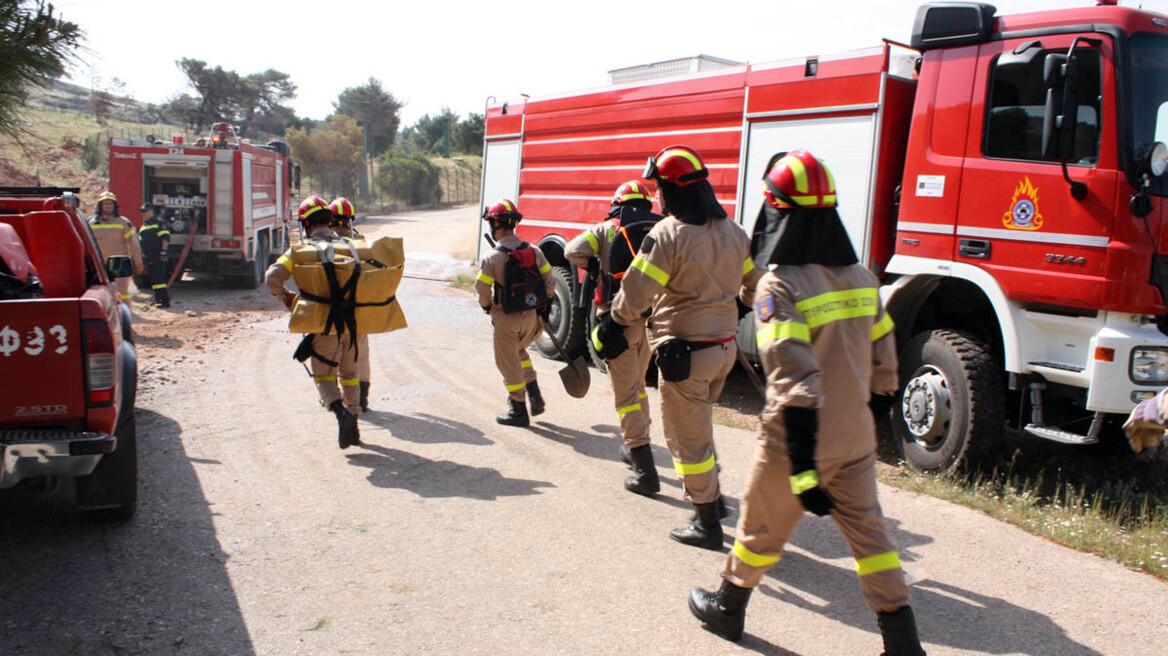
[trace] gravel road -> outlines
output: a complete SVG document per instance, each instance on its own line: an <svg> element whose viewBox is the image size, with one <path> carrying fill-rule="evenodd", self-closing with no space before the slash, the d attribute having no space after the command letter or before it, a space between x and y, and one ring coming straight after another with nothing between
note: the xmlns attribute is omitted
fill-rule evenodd
<svg viewBox="0 0 1168 656"><path fill-rule="evenodd" d="M848 550L831 520L806 516L781 563L754 595L747 615L747 636L737 647L701 630L684 606L690 586L716 586L723 555L677 545L665 534L688 518L661 436L657 390L650 390L654 447L664 486L657 500L630 495L620 486L627 469L617 460L617 423L607 379L595 372L589 397L571 400L559 386L556 361L534 358L550 408L528 429L502 428L492 421L505 399L492 357L489 323L470 294L430 280L407 279L398 292L411 328L371 338L374 373L372 411L361 419L363 447L337 449L334 419L319 406L309 378L290 357L298 338L286 332L286 314L265 291L222 290L213 283L190 279L174 289L175 306L167 312L136 305L142 381L139 399L140 507L132 521L116 526L79 520L65 494L45 499L17 491L0 492L0 655L554 654L879 654L880 640L874 618L861 599ZM914 584L914 605L929 654L1162 655L1168 652L1168 584L1116 564L1055 545L963 507L881 486L882 502ZM405 236L410 274L442 278L465 270L475 244L473 208L369 220L367 233ZM715 428L725 489L736 512L755 437L747 431L719 425ZM733 539L735 515L726 521L728 547Z"/></svg>

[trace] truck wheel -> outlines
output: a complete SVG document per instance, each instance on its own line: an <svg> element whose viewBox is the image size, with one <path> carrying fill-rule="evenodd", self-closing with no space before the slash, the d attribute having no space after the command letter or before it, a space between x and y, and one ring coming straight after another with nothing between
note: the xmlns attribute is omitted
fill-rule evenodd
<svg viewBox="0 0 1168 656"><path fill-rule="evenodd" d="M594 303L589 302L588 308L586 309L587 327L584 340L591 360L600 373L608 373L607 362L598 356L593 345L591 337L593 329L599 324L599 320L597 316L597 309Z"/></svg>
<svg viewBox="0 0 1168 656"><path fill-rule="evenodd" d="M115 451L102 457L94 471L89 475L76 478L76 491L78 504L82 515L88 519L99 521L122 521L132 517L136 509L137 485L136 418L132 415L116 429L117 445Z"/></svg>
<svg viewBox="0 0 1168 656"><path fill-rule="evenodd" d="M919 472L944 474L953 471L966 457L989 449L999 438L1005 421L1004 396L1000 372L985 342L971 334L950 330L933 330L916 335L905 347L900 357L900 376L902 383L900 402L894 405L892 427L898 449L911 470Z"/></svg>
<svg viewBox="0 0 1168 656"><path fill-rule="evenodd" d="M585 348L584 344L585 322L576 320L572 311L570 277L568 268L557 266L552 269L555 286L548 321L549 327L570 357L575 357L583 353ZM549 338L544 333L535 342L536 347L544 356L555 359L562 359Z"/></svg>
<svg viewBox="0 0 1168 656"><path fill-rule="evenodd" d="M257 289L264 279L268 264L269 249L266 238L260 237L258 239L254 254L255 256L248 271L242 278L242 287L246 289Z"/></svg>

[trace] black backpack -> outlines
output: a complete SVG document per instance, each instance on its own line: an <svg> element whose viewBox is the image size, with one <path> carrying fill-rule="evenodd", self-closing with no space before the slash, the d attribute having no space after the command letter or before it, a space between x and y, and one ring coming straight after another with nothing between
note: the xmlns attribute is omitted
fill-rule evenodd
<svg viewBox="0 0 1168 656"><path fill-rule="evenodd" d="M507 314L519 313L529 310L540 310L548 305L549 299L534 249L523 241L517 248L509 249L501 245L496 248L507 255L502 283L495 286L496 300Z"/></svg>
<svg viewBox="0 0 1168 656"><path fill-rule="evenodd" d="M654 213L632 207L623 207L614 218L619 218L619 225L608 245L607 265L609 270L605 272L610 279L605 290L606 302L611 300L619 290L620 281L637 255L645 238L653 228L663 217Z"/></svg>

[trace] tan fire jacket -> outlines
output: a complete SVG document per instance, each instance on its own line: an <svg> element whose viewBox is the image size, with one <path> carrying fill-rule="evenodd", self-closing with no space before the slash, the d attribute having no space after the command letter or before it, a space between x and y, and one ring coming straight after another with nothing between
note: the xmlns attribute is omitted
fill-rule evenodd
<svg viewBox="0 0 1168 656"><path fill-rule="evenodd" d="M271 293L279 298L286 293L285 282L292 278L293 264L291 257L292 251L290 247L267 270L265 276L265 282ZM335 238L335 233L326 226L318 226L310 234L308 238L324 240Z"/></svg>
<svg viewBox="0 0 1168 656"><path fill-rule="evenodd" d="M674 336L689 341L719 341L734 337L738 322L736 295L749 304L763 271L756 268L750 256L750 239L740 227L728 219L712 219L704 225L686 224L669 215L653 227L622 281L621 288L612 303L613 316L620 324L629 325L638 320L646 309L653 308L649 322L650 346L654 351Z"/></svg>
<svg viewBox="0 0 1168 656"><path fill-rule="evenodd" d="M754 307L761 358L768 377L766 403L761 419L764 433L785 438L782 409L788 406L819 408L819 430L816 456L817 462L852 459L869 454L875 449L875 424L868 406L871 394L891 394L898 390L898 380L894 325L878 298L878 281L866 268L856 265L832 267L812 265L779 266L765 275L759 283Z"/></svg>
<svg viewBox="0 0 1168 656"><path fill-rule="evenodd" d="M594 256L600 258L601 271L608 271L607 259L608 255L607 245L612 241L615 232L612 220L607 220L593 226L575 237L566 245L564 253L565 258L578 267L583 268L587 266L588 259Z"/></svg>
<svg viewBox="0 0 1168 656"><path fill-rule="evenodd" d="M482 260L475 287L478 294L480 307L490 307L489 313L493 315L503 313L502 306L495 300L493 292L495 284L502 285L507 254L497 249L493 249ZM550 265L539 248L532 246L535 253L536 262L543 279L549 299L554 297L555 284ZM513 234L505 236L499 240L498 244L511 249L517 248L523 241Z"/></svg>
<svg viewBox="0 0 1168 656"><path fill-rule="evenodd" d="M130 256L136 270L143 266L141 251L135 228L129 220L121 216L108 217L96 216L88 220L89 225L101 251L103 258L107 259L112 256Z"/></svg>

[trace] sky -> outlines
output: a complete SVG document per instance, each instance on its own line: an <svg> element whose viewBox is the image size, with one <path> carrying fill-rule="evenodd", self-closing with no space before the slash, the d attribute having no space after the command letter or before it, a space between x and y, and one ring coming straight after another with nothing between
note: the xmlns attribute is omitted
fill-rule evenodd
<svg viewBox="0 0 1168 656"><path fill-rule="evenodd" d="M291 104L299 115L322 119L332 112L337 93L375 77L404 104L401 124L408 127L424 114L437 114L446 106L459 115L482 111L489 96L508 101L526 94L535 97L604 86L612 69L701 54L752 63L827 54L879 45L882 38L908 43L918 2L902 0L741 0L705 1L680 0L654 5L619 0L474 2L462 0L382 0L315 0L202 0L182 3L165 0L53 0L59 15L80 25L87 37L70 79L81 86L117 78L125 82L127 92L139 101L159 103L188 88L175 62L187 56L245 74L273 68L289 74L299 90ZM998 15L1092 5L1094 0L996 0ZM1119 3L1168 14L1168 0L1123 0Z"/></svg>

